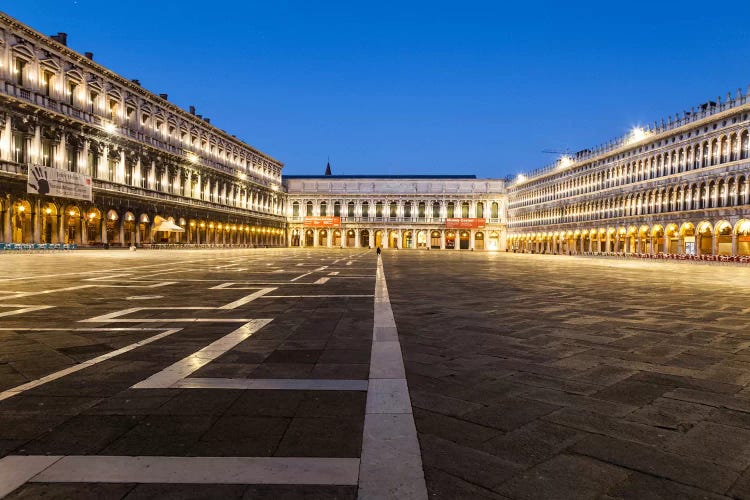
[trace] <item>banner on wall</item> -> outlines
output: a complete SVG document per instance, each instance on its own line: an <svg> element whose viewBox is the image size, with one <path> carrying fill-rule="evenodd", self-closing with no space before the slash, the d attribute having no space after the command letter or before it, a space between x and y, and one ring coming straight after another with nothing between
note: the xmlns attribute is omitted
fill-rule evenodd
<svg viewBox="0 0 750 500"><path fill-rule="evenodd" d="M470 229L485 228L485 218L446 218L446 228L453 229Z"/></svg>
<svg viewBox="0 0 750 500"><path fill-rule="evenodd" d="M324 216L321 217L309 216L304 217L303 226L306 227L320 227L324 228L333 227L340 227L341 223L341 218L332 216L328 217Z"/></svg>
<svg viewBox="0 0 750 500"><path fill-rule="evenodd" d="M55 168L37 165L31 165L28 170L27 193L92 201L92 177L83 174L62 170Z"/></svg>

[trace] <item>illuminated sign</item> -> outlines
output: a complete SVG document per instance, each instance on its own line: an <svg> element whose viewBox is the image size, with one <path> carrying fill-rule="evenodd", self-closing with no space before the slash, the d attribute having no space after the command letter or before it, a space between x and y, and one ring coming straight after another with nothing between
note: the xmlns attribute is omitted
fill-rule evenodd
<svg viewBox="0 0 750 500"><path fill-rule="evenodd" d="M486 222L484 218L446 218L446 228L455 229L469 229L484 228Z"/></svg>
<svg viewBox="0 0 750 500"><path fill-rule="evenodd" d="M341 217L320 217L306 216L303 223L304 227L339 227L341 224Z"/></svg>

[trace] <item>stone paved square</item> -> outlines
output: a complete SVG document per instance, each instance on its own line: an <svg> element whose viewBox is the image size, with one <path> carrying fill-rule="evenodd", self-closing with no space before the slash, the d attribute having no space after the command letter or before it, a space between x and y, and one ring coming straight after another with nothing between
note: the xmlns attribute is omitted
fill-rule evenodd
<svg viewBox="0 0 750 500"><path fill-rule="evenodd" d="M373 331L388 332L378 321L377 258L372 250L287 250L175 251L83 251L60 255L2 256L2 303L29 310L0 318L0 459L62 460L5 491L7 498L356 498L376 470L364 465L373 435L394 429L397 423L368 427L370 397L384 398L371 374L382 355L374 346ZM385 251L382 268L400 344L420 458L419 467L429 498L741 498L750 494L750 354L748 270L734 266L475 252ZM270 465L305 459L360 469L352 481L340 473L318 472L302 482L285 479L230 481L212 475L195 484L134 474L128 480L109 477L118 468L74 469L68 483L54 478L66 459L147 460L269 460ZM262 318L271 321L255 330L241 326ZM229 271L239 264L247 271Z"/></svg>

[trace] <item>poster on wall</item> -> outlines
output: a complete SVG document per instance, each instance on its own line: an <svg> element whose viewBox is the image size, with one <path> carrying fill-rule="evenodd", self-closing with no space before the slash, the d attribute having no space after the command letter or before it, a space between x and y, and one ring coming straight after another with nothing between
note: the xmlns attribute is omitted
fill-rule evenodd
<svg viewBox="0 0 750 500"><path fill-rule="evenodd" d="M485 228L485 218L446 218L446 228L461 229L466 229Z"/></svg>
<svg viewBox="0 0 750 500"><path fill-rule="evenodd" d="M29 170L27 184L27 193L92 201L92 177L83 174L62 170L55 168L37 165L30 165Z"/></svg>

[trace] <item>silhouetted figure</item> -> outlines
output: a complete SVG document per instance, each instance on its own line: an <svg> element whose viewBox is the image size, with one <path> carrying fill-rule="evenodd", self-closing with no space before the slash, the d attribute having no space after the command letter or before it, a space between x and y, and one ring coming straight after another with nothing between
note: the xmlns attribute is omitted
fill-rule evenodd
<svg viewBox="0 0 750 500"><path fill-rule="evenodd" d="M378 256L381 255L381 248L378 246L376 249L376 253Z"/></svg>

